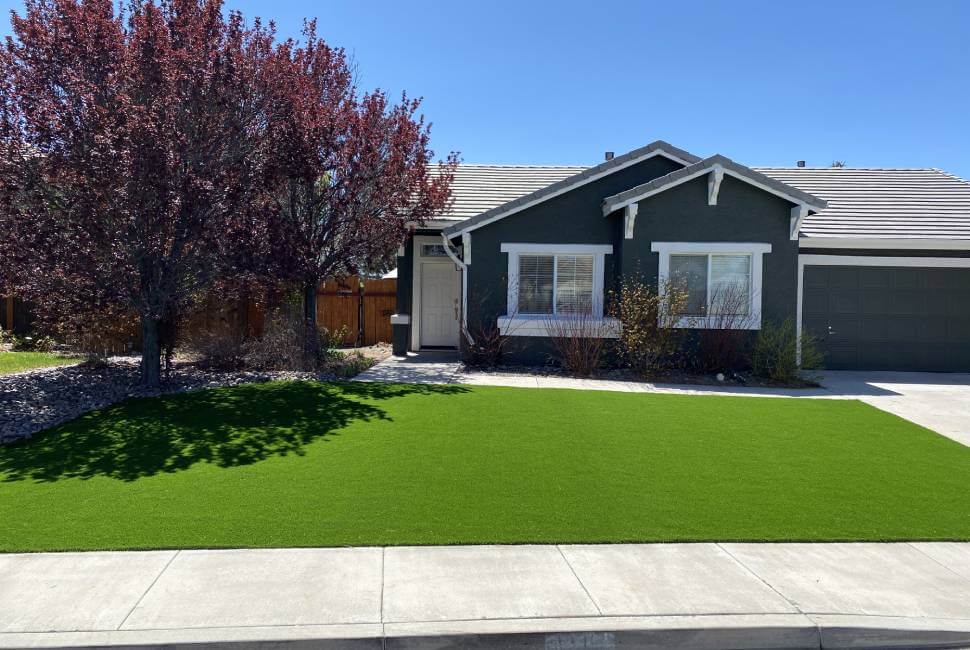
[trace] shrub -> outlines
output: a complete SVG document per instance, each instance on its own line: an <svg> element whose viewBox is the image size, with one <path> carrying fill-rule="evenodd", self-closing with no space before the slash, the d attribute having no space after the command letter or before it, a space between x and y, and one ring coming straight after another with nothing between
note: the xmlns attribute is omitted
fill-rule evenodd
<svg viewBox="0 0 970 650"><path fill-rule="evenodd" d="M483 368L495 367L501 364L510 338L502 334L499 329L496 318L483 319L472 336L473 342L468 342L463 348L464 361L468 366Z"/></svg>
<svg viewBox="0 0 970 650"><path fill-rule="evenodd" d="M197 330L188 336L185 345L196 358L196 362L200 367L227 370L235 370L243 368L246 364L246 344L243 337L237 333L225 329L211 330Z"/></svg>
<svg viewBox="0 0 970 650"><path fill-rule="evenodd" d="M50 336L44 335L37 335L35 334L13 338L12 350L17 351L41 352L50 353L55 349L56 343Z"/></svg>
<svg viewBox="0 0 970 650"><path fill-rule="evenodd" d="M729 372L741 369L748 361L748 347L750 326L752 318L750 314L752 298L744 288L737 285L725 285L715 289L712 294L706 317L709 326L697 331L697 349L694 363L701 372Z"/></svg>
<svg viewBox="0 0 970 650"><path fill-rule="evenodd" d="M599 321L586 314L578 314L565 318L549 319L546 324L549 340L554 351L553 358L557 363L571 374L577 376L589 376L601 367L607 340L604 336L610 334Z"/></svg>
<svg viewBox="0 0 970 650"><path fill-rule="evenodd" d="M789 383L799 379L799 365L796 358L798 341L793 320L789 318L781 323L765 322L756 339L752 353L751 362L752 370L755 375L775 381ZM817 342L810 336L801 334L801 368L806 370L820 368L824 357L817 347Z"/></svg>
<svg viewBox="0 0 970 650"><path fill-rule="evenodd" d="M337 376L343 378L350 378L355 376L368 369L375 364L375 360L367 357L358 351L352 351L347 353L336 353L328 364L328 368Z"/></svg>
<svg viewBox="0 0 970 650"><path fill-rule="evenodd" d="M308 327L301 315L284 308L272 312L267 318L261 336L249 339L242 346L243 359L247 367L264 370L299 370L312 371L324 368L330 368L334 362L343 359L343 355L334 349L348 339L348 328L344 326L334 330L323 328ZM308 337L312 337L310 345L306 345Z"/></svg>
<svg viewBox="0 0 970 650"><path fill-rule="evenodd" d="M686 295L667 283L661 293L656 286L635 279L625 281L618 292L610 292L611 316L620 321L621 330L616 345L618 358L625 365L641 376L648 377L662 370L672 367L677 363L683 340L683 331L672 327L683 312L686 302Z"/></svg>

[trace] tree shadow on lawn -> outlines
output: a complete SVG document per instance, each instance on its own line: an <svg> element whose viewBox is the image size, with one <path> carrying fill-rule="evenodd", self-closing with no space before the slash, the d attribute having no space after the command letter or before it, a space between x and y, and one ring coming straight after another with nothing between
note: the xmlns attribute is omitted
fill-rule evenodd
<svg viewBox="0 0 970 650"><path fill-rule="evenodd" d="M99 476L128 481L157 474L184 470L201 461L224 467L248 465L270 457L304 453L305 445L332 436L353 422L391 419L374 401L419 394L456 394L469 390L459 386L367 383L325 383L297 381L266 384L253 384L152 398L130 399L98 412L93 412L27 440L0 449L0 474L5 482L28 480L50 482L68 478L90 478Z"/></svg>

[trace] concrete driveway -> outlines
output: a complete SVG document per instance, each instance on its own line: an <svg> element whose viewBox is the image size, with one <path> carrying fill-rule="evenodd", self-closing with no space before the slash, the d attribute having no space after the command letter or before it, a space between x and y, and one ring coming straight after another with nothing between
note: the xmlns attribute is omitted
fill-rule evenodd
<svg viewBox="0 0 970 650"><path fill-rule="evenodd" d="M826 371L822 373L821 384L835 396L855 398L928 428L970 447L970 374L857 371Z"/></svg>

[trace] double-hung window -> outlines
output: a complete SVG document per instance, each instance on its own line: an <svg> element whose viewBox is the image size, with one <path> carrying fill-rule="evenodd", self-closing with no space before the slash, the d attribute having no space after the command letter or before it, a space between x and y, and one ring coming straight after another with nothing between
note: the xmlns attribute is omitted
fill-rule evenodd
<svg viewBox="0 0 970 650"><path fill-rule="evenodd" d="M761 329L761 295L763 255L771 250L770 244L750 243L682 243L653 242L652 251L660 253L659 268L660 290L664 292L667 288L678 293L679 316L676 326L690 328Z"/></svg>
<svg viewBox="0 0 970 650"><path fill-rule="evenodd" d="M582 318L603 321L605 255L613 253L611 245L562 244L517 244L502 244L501 251L508 254L508 298L506 315L499 319L500 328L505 335L542 336L547 335L548 325L552 320Z"/></svg>

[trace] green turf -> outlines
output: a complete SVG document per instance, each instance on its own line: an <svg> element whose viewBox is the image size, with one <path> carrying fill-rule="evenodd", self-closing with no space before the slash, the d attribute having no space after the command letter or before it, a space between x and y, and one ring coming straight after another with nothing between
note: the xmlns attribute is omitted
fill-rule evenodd
<svg viewBox="0 0 970 650"><path fill-rule="evenodd" d="M477 543L729 540L851 540L970 539L970 449L857 401L662 395L486 387L300 383L253 385L159 398L132 400L0 451L0 550Z"/></svg>
<svg viewBox="0 0 970 650"><path fill-rule="evenodd" d="M77 363L78 359L57 354L41 352L0 352L0 375L8 374L33 369L57 366L69 365L73 363Z"/></svg>

